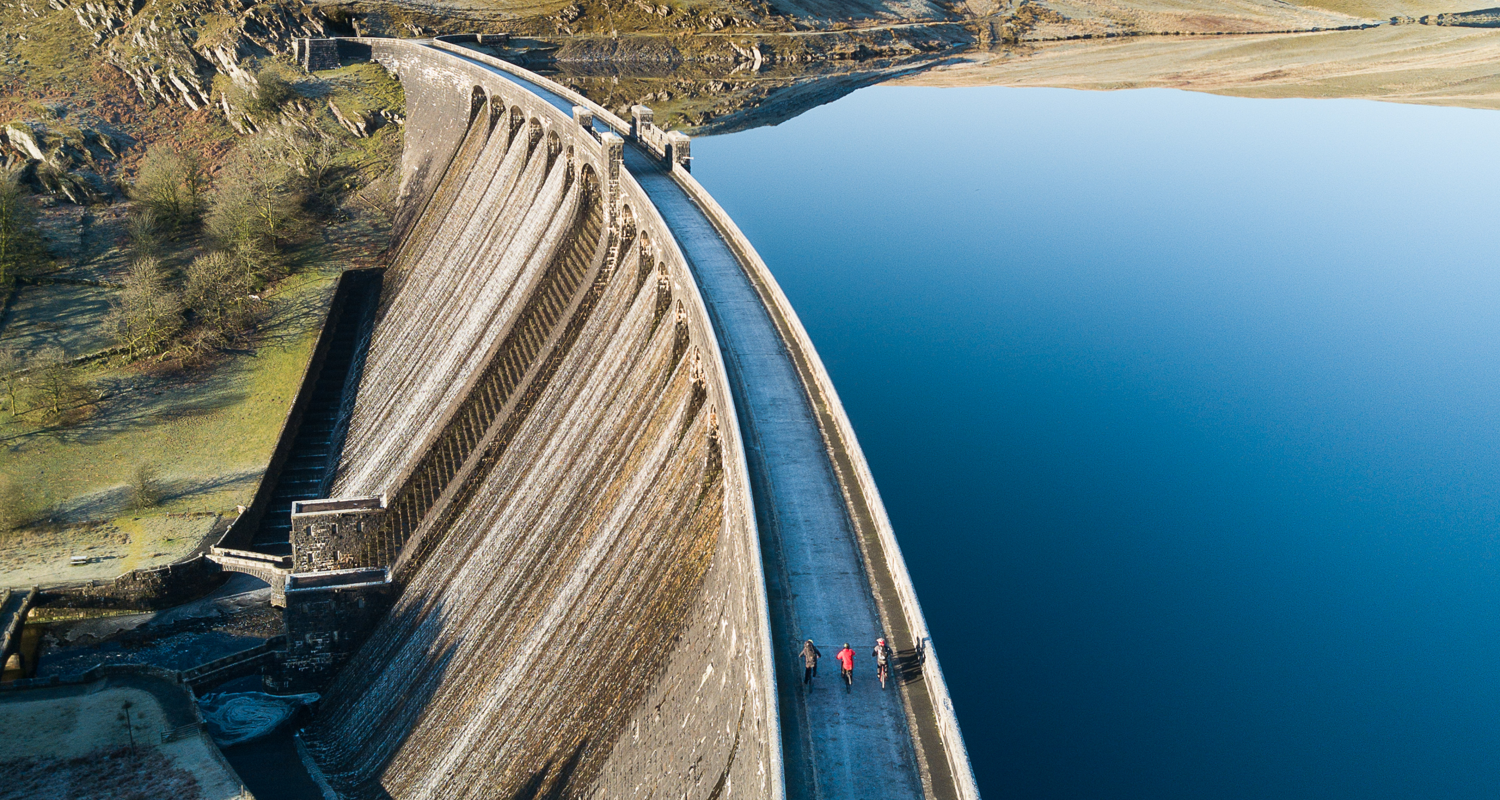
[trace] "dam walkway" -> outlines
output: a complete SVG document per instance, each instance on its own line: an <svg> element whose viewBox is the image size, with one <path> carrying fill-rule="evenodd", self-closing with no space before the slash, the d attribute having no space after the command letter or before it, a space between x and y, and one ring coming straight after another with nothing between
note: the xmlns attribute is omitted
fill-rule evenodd
<svg viewBox="0 0 1500 800"><path fill-rule="evenodd" d="M768 585L788 798L795 800L852 800L956 797L944 758L923 759L915 750L912 722L929 729L922 739L937 742L936 726L909 715L896 678L881 689L871 653L877 637L902 642L884 629L846 500L799 368L744 266L714 224L656 156L630 140L624 148L624 164L661 213L691 267L717 330L743 431ZM813 639L824 656L812 687L803 687L800 652L804 639ZM567 112L576 104L541 85L484 64ZM856 651L853 689L845 690L834 655L846 641ZM937 780L923 765L940 762ZM608 130L603 120L595 118L596 128Z"/></svg>
<svg viewBox="0 0 1500 800"><path fill-rule="evenodd" d="M774 320L735 255L705 214L655 159L630 146L624 161L663 215L689 261L717 328L744 436L766 567L786 762L788 796L825 799L916 798L925 796L909 725L895 681L882 691L870 652L877 637L891 638L882 626L845 501L814 412L795 363L779 335ZM812 638L824 656L812 688L802 686L801 644ZM854 686L846 693L833 655L848 641L856 652Z"/></svg>

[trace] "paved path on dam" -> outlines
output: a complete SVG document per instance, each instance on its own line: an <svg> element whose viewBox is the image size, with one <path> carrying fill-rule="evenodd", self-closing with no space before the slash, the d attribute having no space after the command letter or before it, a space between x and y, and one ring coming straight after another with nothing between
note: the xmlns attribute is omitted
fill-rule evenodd
<svg viewBox="0 0 1500 800"><path fill-rule="evenodd" d="M655 158L627 142L624 165L646 191L672 231L692 269L718 333L744 438L767 576L788 796L789 800L902 800L925 796L906 714L894 680L882 691L871 654L876 638L884 634L847 507L811 404L793 360L745 270L712 223ZM812 688L802 686L801 645L812 638L824 656ZM846 692L834 654L848 641L856 652L854 686ZM476 61L529 89L562 110L571 111L572 103L544 88Z"/></svg>
<svg viewBox="0 0 1500 800"><path fill-rule="evenodd" d="M788 797L825 799L920 798L923 792L905 712L894 680L882 691L870 652L883 631L841 490L813 410L792 357L783 345L771 316L726 241L684 190L651 159L633 147L626 147L626 165L657 206L690 263L717 328L741 422L766 563L786 759ZM804 689L798 652L807 637L815 640L824 657L812 689ZM848 641L856 652L854 687L846 693L833 655Z"/></svg>

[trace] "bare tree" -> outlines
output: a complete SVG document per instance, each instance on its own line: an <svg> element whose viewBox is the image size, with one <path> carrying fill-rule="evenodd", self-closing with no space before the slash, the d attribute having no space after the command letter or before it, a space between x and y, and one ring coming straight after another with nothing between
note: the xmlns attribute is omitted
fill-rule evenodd
<svg viewBox="0 0 1500 800"><path fill-rule="evenodd" d="M19 401L19 393L24 384L24 379L20 373L22 367L21 360L11 348L0 349L0 390L6 394L9 402L8 408L13 416L17 416L21 413Z"/></svg>
<svg viewBox="0 0 1500 800"><path fill-rule="evenodd" d="M302 208L305 197L299 188L299 177L286 161L281 145L271 136L264 135L242 143L217 180L206 221L209 233L223 249L239 252L259 251L274 255L303 231Z"/></svg>
<svg viewBox="0 0 1500 800"><path fill-rule="evenodd" d="M170 284L160 260L152 258L141 258L133 262L112 315L119 343L132 360L161 352L183 325L182 305L178 294Z"/></svg>
<svg viewBox="0 0 1500 800"><path fill-rule="evenodd" d="M163 227L153 209L149 207L141 207L127 219L127 234L129 241L129 250L134 258L160 258L164 249Z"/></svg>
<svg viewBox="0 0 1500 800"><path fill-rule="evenodd" d="M284 138L286 160L301 179L308 194L316 195L324 189L334 171L334 162L343 148L343 144L333 137L316 130L294 128L287 131Z"/></svg>
<svg viewBox="0 0 1500 800"><path fill-rule="evenodd" d="M226 252L219 251L200 256L191 263L187 269L184 296L186 306L209 331L219 337L230 337L242 331L250 321L250 295L256 277L243 262Z"/></svg>
<svg viewBox="0 0 1500 800"><path fill-rule="evenodd" d="M52 346L43 349L37 356L38 367L33 372L31 384L39 397L40 405L51 418L61 418L65 412L89 399L86 387L60 347Z"/></svg>
<svg viewBox="0 0 1500 800"><path fill-rule="evenodd" d="M0 288L9 287L17 275L34 266L41 256L41 251L34 209L27 201L17 173L0 170Z"/></svg>
<svg viewBox="0 0 1500 800"><path fill-rule="evenodd" d="M170 149L163 145L154 145L147 151L130 192L132 198L143 210L153 213L156 224L169 233L177 233L197 222L202 210L202 194L205 182L199 160L193 154Z"/></svg>
<svg viewBox="0 0 1500 800"><path fill-rule="evenodd" d="M154 464L144 463L136 467L129 484L130 494L129 507L134 510L142 510L157 506L163 498L165 492L159 473Z"/></svg>

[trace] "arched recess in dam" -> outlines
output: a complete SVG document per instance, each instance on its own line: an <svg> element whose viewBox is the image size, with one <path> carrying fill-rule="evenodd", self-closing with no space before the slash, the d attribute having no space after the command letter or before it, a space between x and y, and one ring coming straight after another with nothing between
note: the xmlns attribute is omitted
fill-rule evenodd
<svg viewBox="0 0 1500 800"><path fill-rule="evenodd" d="M343 444L327 501L300 504L294 514L292 572L286 583L289 680L336 671L303 742L332 789L349 797L782 797L782 770L764 587L747 477L723 363L701 298L665 223L620 165L620 139L569 116L497 73L410 43L365 41L371 56L401 77L409 104L397 243L385 277L357 392L331 435ZM367 616L378 621L361 645L347 640L347 624Z"/></svg>

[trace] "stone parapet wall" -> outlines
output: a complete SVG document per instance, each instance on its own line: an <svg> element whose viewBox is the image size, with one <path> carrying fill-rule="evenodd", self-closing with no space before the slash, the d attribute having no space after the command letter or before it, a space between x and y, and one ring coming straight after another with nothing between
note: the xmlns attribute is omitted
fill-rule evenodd
<svg viewBox="0 0 1500 800"><path fill-rule="evenodd" d="M303 69L309 72L339 68L340 62L336 40L330 39L302 38L293 40L293 55Z"/></svg>

